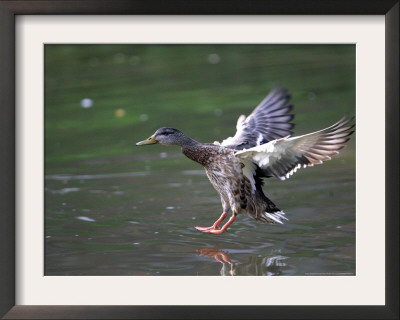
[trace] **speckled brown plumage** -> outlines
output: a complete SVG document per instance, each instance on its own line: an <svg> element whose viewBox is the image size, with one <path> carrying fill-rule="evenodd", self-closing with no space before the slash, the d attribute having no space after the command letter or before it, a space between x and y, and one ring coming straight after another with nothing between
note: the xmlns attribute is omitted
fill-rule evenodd
<svg viewBox="0 0 400 320"><path fill-rule="evenodd" d="M235 156L236 150L218 145L212 144L190 143L182 147L182 153L190 159L204 166L207 176L215 189L220 195L224 213L231 209L234 214L246 213L258 220L263 222L276 223L271 219L266 218L261 214L267 211L271 213L281 211L263 194L261 180L257 181L255 193L251 181L243 173L244 164Z"/></svg>

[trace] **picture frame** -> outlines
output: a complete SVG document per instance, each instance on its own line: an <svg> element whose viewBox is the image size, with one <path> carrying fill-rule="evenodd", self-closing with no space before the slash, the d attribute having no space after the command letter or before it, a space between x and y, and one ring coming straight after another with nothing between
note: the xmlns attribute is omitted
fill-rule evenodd
<svg viewBox="0 0 400 320"><path fill-rule="evenodd" d="M335 0L327 1L312 0L262 1L230 1L226 0L208 1L147 0L139 1L101 1L91 0L89 1L0 1L0 43L5 44L0 47L0 102L1 108L0 127L2 131L0 138L0 178L0 188L1 192L0 209L1 220L0 239L0 315L5 319L54 319L61 318L132 319L153 318L162 319L173 318L177 319L226 318L230 319L243 318L291 318L295 319L320 318L363 318L368 319L399 318L398 302L399 294L398 280L399 270L397 243L398 245L399 181L398 167L399 159L399 68L398 62L399 52L399 1L382 0L358 1ZM325 15L330 14L385 15L386 67L386 216L386 306L380 306L179 306L19 306L15 305L15 236L15 190L16 186L15 157L15 112L15 44L14 39L15 15L30 15L33 14L45 14L49 15L66 14L139 14L143 15L174 14L190 15L199 14L227 14L232 15L247 14L252 15L280 14L289 15L302 14Z"/></svg>

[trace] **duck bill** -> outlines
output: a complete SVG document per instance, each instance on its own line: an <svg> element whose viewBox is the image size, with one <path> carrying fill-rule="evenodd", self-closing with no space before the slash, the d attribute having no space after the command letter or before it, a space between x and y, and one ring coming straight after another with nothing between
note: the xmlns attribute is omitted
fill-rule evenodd
<svg viewBox="0 0 400 320"><path fill-rule="evenodd" d="M153 135L147 139L136 143L137 146L142 145L157 144L158 142L157 140L156 142L155 135Z"/></svg>

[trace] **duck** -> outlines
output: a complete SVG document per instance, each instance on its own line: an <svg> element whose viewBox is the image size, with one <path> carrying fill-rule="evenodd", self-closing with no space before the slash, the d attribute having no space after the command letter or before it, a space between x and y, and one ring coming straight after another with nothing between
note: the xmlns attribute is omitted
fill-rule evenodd
<svg viewBox="0 0 400 320"><path fill-rule="evenodd" d="M346 115L329 127L318 131L298 136L293 136L294 122L293 105L289 104L291 96L286 88L276 84L269 93L248 116L241 115L237 122L235 135L220 142L208 143L201 143L189 137L179 130L171 127L160 127L155 133L145 140L136 143L137 146L157 144L168 146L179 146L185 156L203 166L208 178L220 197L223 211L217 220L209 227L195 226L196 230L209 234L221 234L227 231L239 214L247 214L256 220L271 224L281 224L288 219L285 213L276 206L263 192L263 186L265 179L270 178L285 180L291 177L298 169L310 167L328 160L346 146L355 125L354 118ZM228 221L221 225L228 215L230 209L232 213Z"/></svg>

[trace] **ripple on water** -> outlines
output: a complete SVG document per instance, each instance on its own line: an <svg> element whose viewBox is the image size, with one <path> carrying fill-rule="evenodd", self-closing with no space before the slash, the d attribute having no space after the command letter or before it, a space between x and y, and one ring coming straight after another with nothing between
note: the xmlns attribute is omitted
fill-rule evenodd
<svg viewBox="0 0 400 320"><path fill-rule="evenodd" d="M72 192L77 192L81 190L80 188L74 188L70 187L72 188L65 188L58 190L54 190L50 191L51 193L56 194L66 194Z"/></svg>
<svg viewBox="0 0 400 320"><path fill-rule="evenodd" d="M86 216L79 216L75 218L82 221L92 222L94 222L97 220L88 217Z"/></svg>

